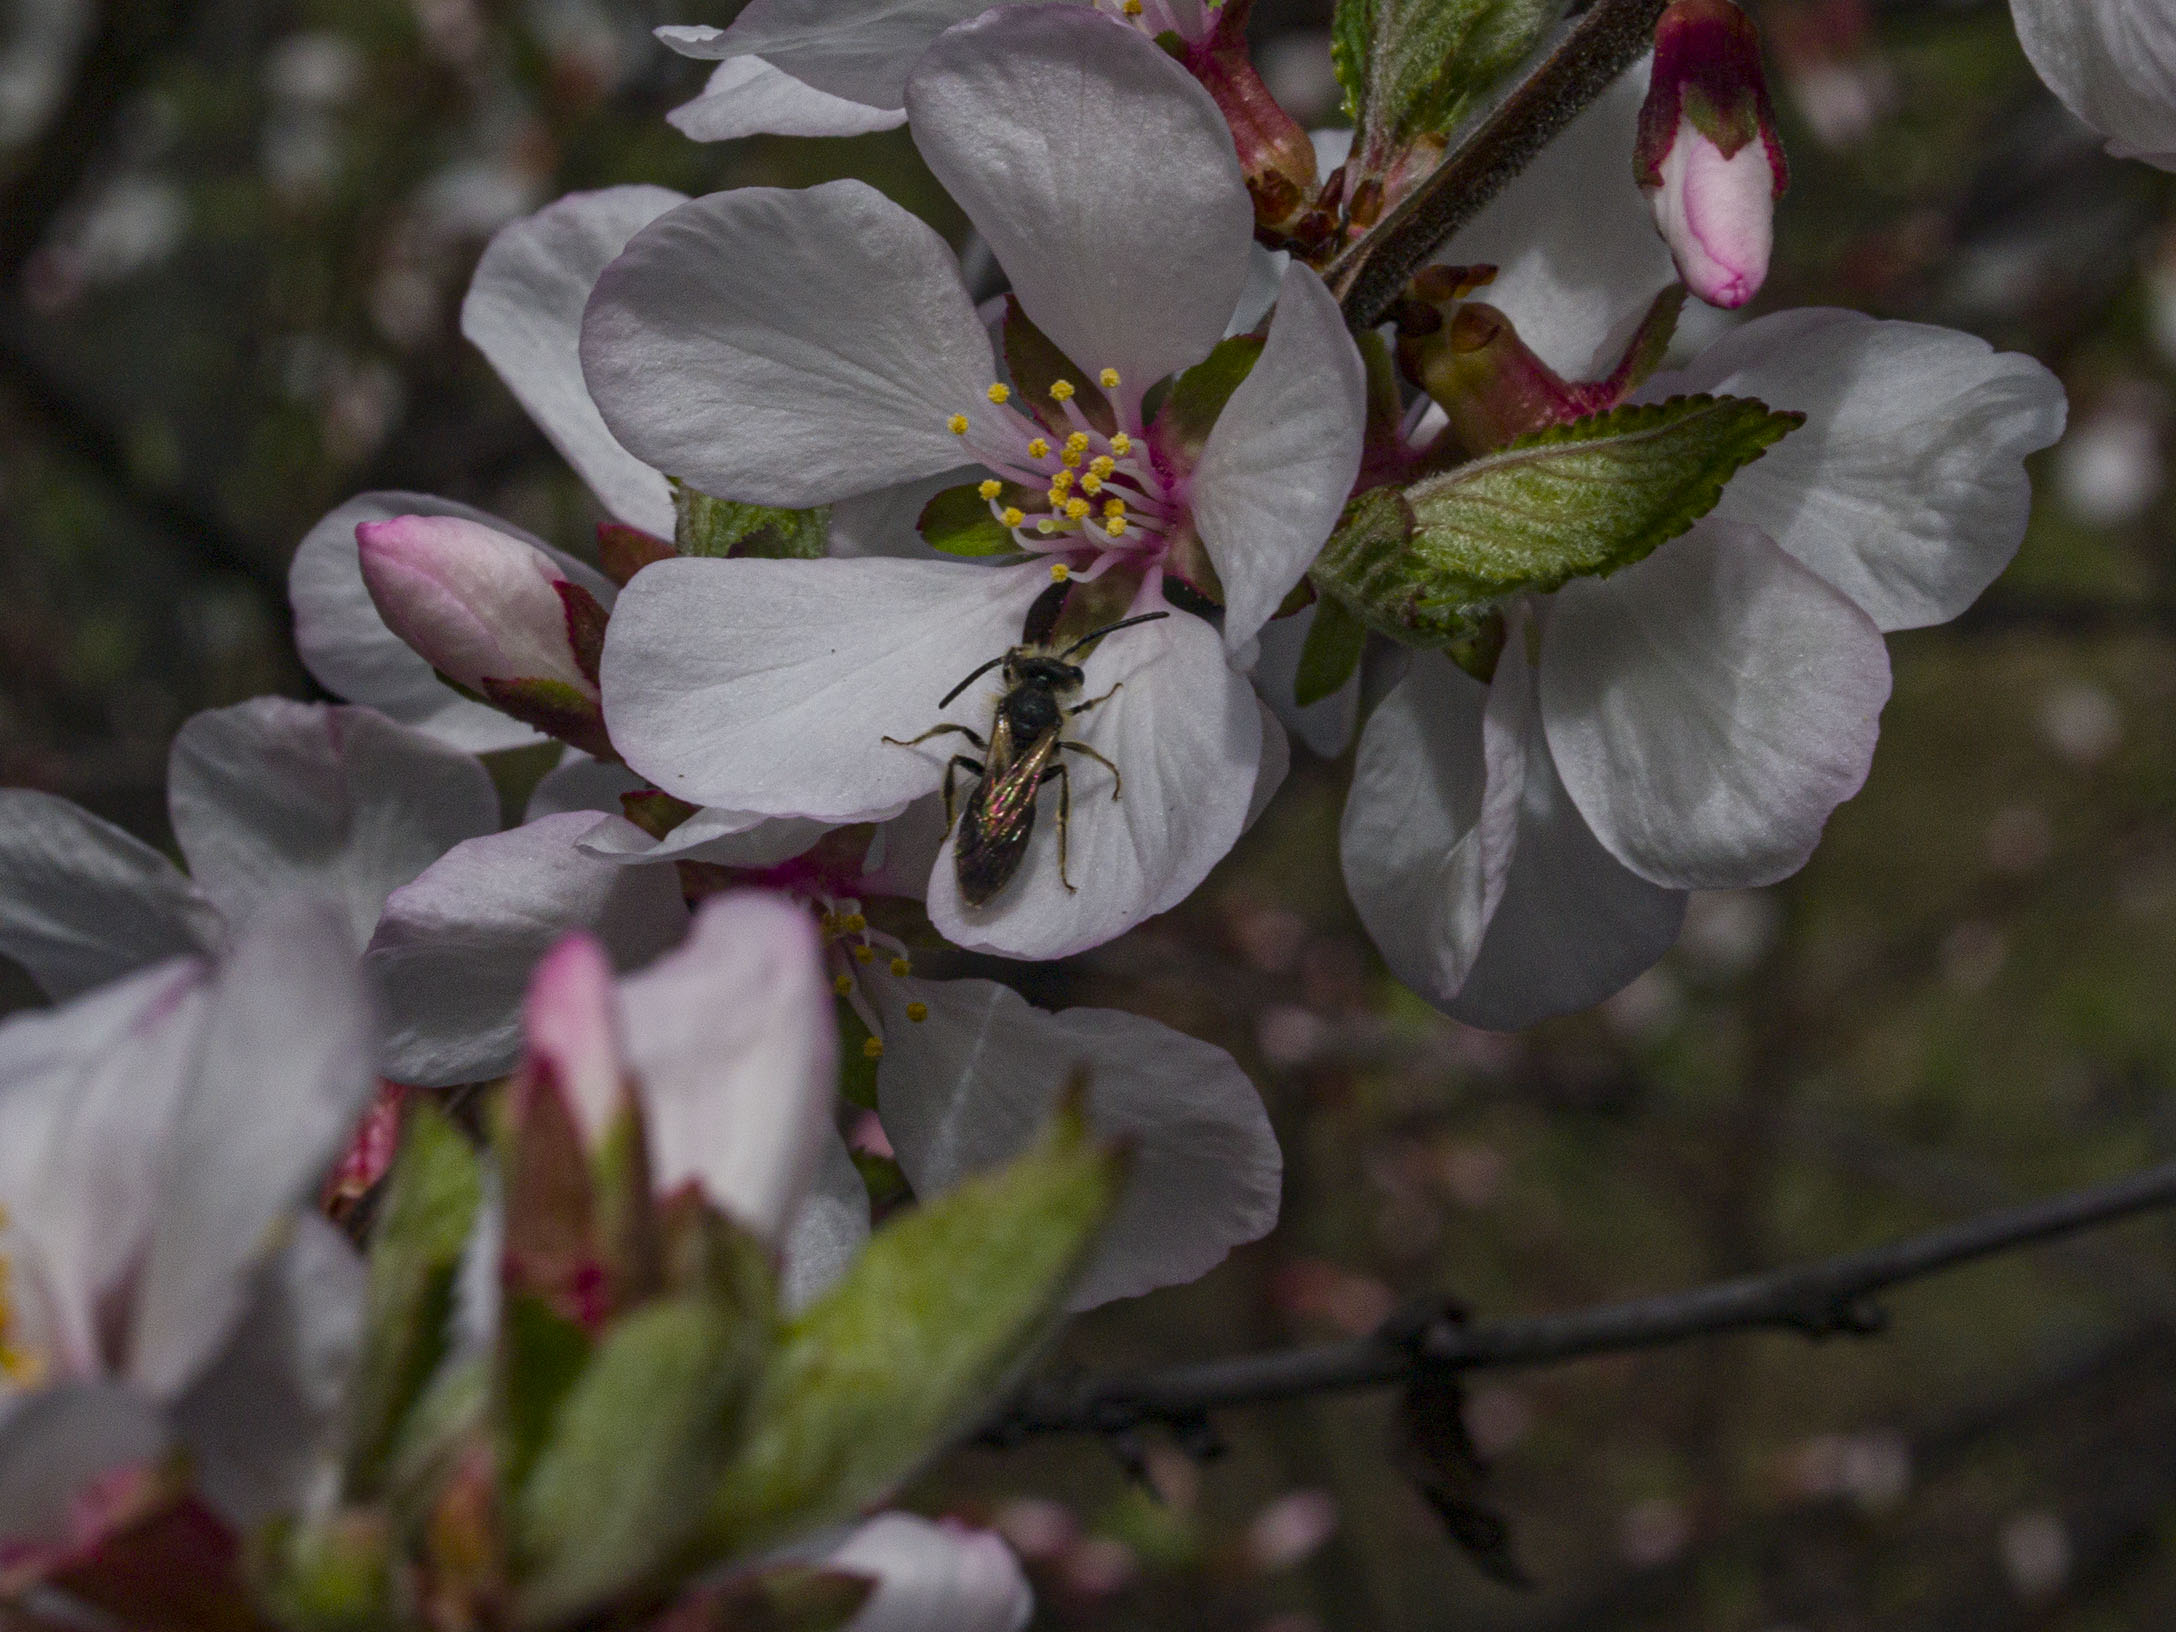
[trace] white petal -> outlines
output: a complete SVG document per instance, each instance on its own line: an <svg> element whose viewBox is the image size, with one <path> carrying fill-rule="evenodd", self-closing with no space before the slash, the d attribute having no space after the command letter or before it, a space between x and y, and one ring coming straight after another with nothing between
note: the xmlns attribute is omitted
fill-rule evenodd
<svg viewBox="0 0 2176 1632"><path fill-rule="evenodd" d="M588 395L580 364L582 314L598 276L634 234L661 214L685 202L685 195L660 187L633 185L568 195L539 212L500 229L477 264L461 313L462 333L480 349L547 437L603 503L621 521L667 539L673 536L676 510L666 479L615 442Z"/></svg>
<svg viewBox="0 0 2176 1632"><path fill-rule="evenodd" d="M1857 791L1868 770L1890 684L1889 663L1879 632L1859 608L1751 527L1712 519L1609 579L1579 579L1559 593L1544 632L1540 688L1550 749L1573 800L1606 849L1640 876L1670 888L1735 887L1774 882L1803 866L1834 807Z"/></svg>
<svg viewBox="0 0 2176 1632"><path fill-rule="evenodd" d="M662 1192L694 1179L711 1200L769 1241L780 1240L815 1175L835 1098L837 1030L833 999L812 915L784 897L737 891L705 902L684 945L620 985L631 1063L642 1083L649 1120L652 1171Z"/></svg>
<svg viewBox="0 0 2176 1632"><path fill-rule="evenodd" d="M1656 233L1650 208L1633 177L1633 140L1648 76L1646 63L1637 64L1560 135L1479 216L1435 257L1445 264L1498 266L1499 279L1478 296L1509 315L1523 340L1563 375L1580 380L1606 374L1654 297L1677 276L1669 250Z"/></svg>
<svg viewBox="0 0 2176 1632"><path fill-rule="evenodd" d="M28 789L0 789L0 952L22 964L49 996L62 1000L162 958L214 947L222 934L220 914L164 856L127 833L56 796Z"/></svg>
<svg viewBox="0 0 2176 1632"><path fill-rule="evenodd" d="M525 823L577 810L619 815L623 809L618 795L645 787L644 780L620 764L600 761L569 747L557 765L543 776L533 790L523 815Z"/></svg>
<svg viewBox="0 0 2176 1632"><path fill-rule="evenodd" d="M885 1050L878 1075L880 1117L910 1184L925 1198L1015 1155L1038 1136L1075 1068L1090 1070L1089 1119L1099 1133L1127 1139L1132 1150L1126 1190L1070 1300L1075 1310L1194 1280L1222 1261L1232 1248L1263 1236L1275 1224L1281 1192L1281 1155L1255 1087L1225 1051L1137 1015L1086 1007L1047 1014L1001 984L979 980L937 981L879 976L870 982L884 1021ZM905 1017L909 1001L925 1002L929 1018L917 1024Z"/></svg>
<svg viewBox="0 0 2176 1632"><path fill-rule="evenodd" d="M135 1312L128 1374L155 1396L178 1393L218 1351L239 1315L255 1269L279 1243L276 1228L300 1204L347 1137L373 1089L373 1020L355 964L355 948L344 917L323 902L293 897L264 909L218 966L196 1069L180 1112L159 1192L158 1211Z"/></svg>
<svg viewBox="0 0 2176 1632"><path fill-rule="evenodd" d="M1033 1614L1033 1592L1011 1551L996 1534L898 1512L885 1512L868 1521L823 1561L826 1568L875 1577L877 1589L843 1632L1021 1632Z"/></svg>
<svg viewBox="0 0 2176 1632"><path fill-rule="evenodd" d="M100 1477L154 1463L166 1448L167 1434L155 1403L119 1382L68 1382L29 1394L0 1419L0 1543L61 1545L73 1539L73 1522L81 1512L77 1501Z"/></svg>
<svg viewBox="0 0 2176 1632"><path fill-rule="evenodd" d="M947 758L968 746L962 737L937 738L918 750L886 745L883 737L911 738L946 719L986 726L988 691L976 687L945 711L938 702L977 665L1017 644L1027 607L1050 583L1042 569L872 558L848 561L682 560L654 564L630 583L609 628L601 672L609 731L630 764L668 793L723 809L846 822L869 819L936 790Z"/></svg>
<svg viewBox="0 0 2176 1632"><path fill-rule="evenodd" d="M880 825L864 857L863 870L854 887L861 894L894 895L920 899L926 895L928 883L944 844L947 830L941 798L933 793L912 803L899 816Z"/></svg>
<svg viewBox="0 0 2176 1632"><path fill-rule="evenodd" d="M169 761L169 798L176 836L199 886L236 925L279 894L306 891L345 906L356 944L367 942L387 896L456 844L498 828L500 804L490 775L476 758L366 708L328 706L267 697L196 715L176 735Z"/></svg>
<svg viewBox="0 0 2176 1632"><path fill-rule="evenodd" d="M484 1080L509 1071L520 1051L520 1010L531 972L549 947L571 929L596 933L623 971L646 961L678 940L688 921L675 874L670 868L628 868L581 854L575 844L599 822L593 813L573 812L463 843L390 897L365 959L383 993L388 1020L382 1069L393 1079L431 1087Z"/></svg>
<svg viewBox="0 0 2176 1632"><path fill-rule="evenodd" d="M1366 386L1363 366L1336 303L1314 272L1295 262L1286 272L1262 356L1219 415L1193 476L1192 513L1225 592L1225 640L1235 649L1254 637L1311 565L1349 498L1362 454Z"/></svg>
<svg viewBox="0 0 2176 1632"><path fill-rule="evenodd" d="M760 134L812 137L854 135L896 128L907 121L902 108L879 108L824 92L777 68L758 56L728 58L713 72L701 95L667 112L666 120L690 139L715 143Z"/></svg>
<svg viewBox="0 0 2176 1632"><path fill-rule="evenodd" d="M1528 721L1533 710L1531 677L1517 643L1507 645L1494 686L1484 686L1437 653L1416 654L1405 677L1372 713L1361 736L1340 833L1343 870L1353 902L1387 964L1403 983L1440 1006L1456 998L1474 965L1514 860L1518 809L1526 777Z"/></svg>
<svg viewBox="0 0 2176 1632"><path fill-rule="evenodd" d="M782 1248L779 1293L782 1306L789 1315L800 1311L835 1284L870 1236L869 1191L836 1129L827 1126L819 1140L819 1151L809 1188L793 1215Z"/></svg>
<svg viewBox="0 0 2176 1632"><path fill-rule="evenodd" d="M2060 437L2066 413L2062 386L2043 365L2019 353L1999 353L1975 336L1937 327L1876 320L1841 310L1800 309L1762 318L1725 336L1680 373L1657 376L1639 395L1649 402L1692 391L1752 396L1777 409L1804 411L1809 421L1732 479L1715 514L1760 528L1790 553L1856 601L1886 631L1943 622L1961 613L2006 567L2023 539L2032 499L2022 460Z"/></svg>
<svg viewBox="0 0 2176 1632"><path fill-rule="evenodd" d="M1257 776L1242 831L1250 831L1267 809L1289 774L1291 763L1290 741L1277 715L1258 695L1255 701L1262 728L1262 743Z"/></svg>
<svg viewBox="0 0 2176 1632"><path fill-rule="evenodd" d="M837 95L878 107L900 108L907 75L929 44L947 29L983 10L982 0L752 0L726 29L667 27L657 35L676 51L697 58L726 58L745 53L758 54L794 76Z"/></svg>
<svg viewBox="0 0 2176 1632"><path fill-rule="evenodd" d="M362 1259L341 1231L321 1216L304 1212L295 1219L293 1239L261 1270L250 1308L217 1359L173 1408L174 1431L190 1452L195 1488L239 1531L301 1506L337 1449L333 1439L360 1347L366 1275Z"/></svg>
<svg viewBox="0 0 2176 1632"><path fill-rule="evenodd" d="M1300 661L1317 610L1312 604L1296 614L1266 623L1257 636L1261 650L1253 671L1257 690L1285 727L1319 758L1330 759L1340 755L1351 740L1358 715L1359 687L1357 674L1332 694L1302 708L1296 701L1295 687Z"/></svg>
<svg viewBox="0 0 2176 1632"><path fill-rule="evenodd" d="M704 807L659 840L625 822L604 822L579 842L585 854L630 865L677 860L697 861L742 868L770 868L802 854L833 828L830 823L798 818L777 818Z"/></svg>
<svg viewBox="0 0 2176 1632"><path fill-rule="evenodd" d="M938 930L957 945L1018 958L1058 959L1100 944L1182 901L1229 850L1243 829L1260 769L1262 726L1251 686L1229 667L1220 638L1207 622L1178 613L1167 619L1126 630L1103 641L1086 659L1085 696L1096 697L1123 683L1116 696L1068 726L1068 732L1116 763L1124 779L1122 797L1113 800L1110 772L1082 754L1065 754L1073 792L1066 872L1075 889L1061 882L1056 842L1059 790L1044 791L1032 836L1012 881L986 906L971 909L960 898L953 856L958 834L948 841L930 881L928 911ZM944 738L918 748L933 775L948 750Z"/></svg>
<svg viewBox="0 0 2176 1632"><path fill-rule="evenodd" d="M1604 850L1571 802L1554 768L1538 712L1529 726L1512 862L1477 956L1456 996L1440 1006L1457 1019L1488 1029L1515 1030L1554 1016L1579 1011L1613 994L1656 961L1674 943L1684 915L1686 894L1649 883L1622 866Z"/></svg>
<svg viewBox="0 0 2176 1632"><path fill-rule="evenodd" d="M1254 220L1228 127L1203 87L1146 36L1083 7L999 8L944 35L925 55L907 85L910 126L921 155L990 245L1027 314L1074 362L1092 374L1116 366L1133 398L1175 370L1199 361L1222 336L1246 281Z"/></svg>
<svg viewBox="0 0 2176 1632"><path fill-rule="evenodd" d="M2121 156L2143 158L2165 169L2176 169L2176 20L2159 0L2011 0L2018 37L2034 67L2065 105L2088 125L2110 138L2110 150Z"/></svg>
<svg viewBox="0 0 2176 1632"><path fill-rule="evenodd" d="M308 532L289 566L289 592L295 615L296 643L306 669L327 689L352 702L367 705L456 747L479 753L544 741L540 734L492 708L466 699L439 680L426 662L384 624L361 577L355 529L358 524L412 514L457 516L518 537L547 553L569 575L610 606L617 591L593 569L503 521L468 506L422 494L386 492L361 495L333 511Z"/></svg>
<svg viewBox="0 0 2176 1632"><path fill-rule="evenodd" d="M652 464L708 493L764 504L805 508L951 469L962 461L962 441L946 428L951 415L991 412L984 393L996 375L988 340L962 284L952 252L934 230L860 181L837 181L799 192L756 187L706 196L669 213L638 235L598 281L583 329L582 358L590 389L618 441Z"/></svg>

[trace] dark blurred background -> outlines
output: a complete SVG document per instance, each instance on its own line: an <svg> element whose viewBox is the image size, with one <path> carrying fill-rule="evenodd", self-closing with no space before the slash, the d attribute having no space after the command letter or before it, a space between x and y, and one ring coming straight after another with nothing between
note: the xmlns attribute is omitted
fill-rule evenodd
<svg viewBox="0 0 2176 1632"><path fill-rule="evenodd" d="M1680 949L1600 1011L1508 1038L1440 1019L1383 975L1345 902L1333 842L1345 764L1302 760L1272 814L1186 908L1073 965L1015 973L1039 1002L1101 1002L1156 1015L1235 1050L1269 1097L1288 1156L1284 1225L1206 1280L1081 1322L1056 1366L1125 1367L1366 1331L1409 1298L1452 1293L1485 1315L1557 1309L1837 1250L2176 1155L2176 507L2166 483L2176 369L2176 179L2108 160L2033 81L1998 0L1765 0L1765 24L1796 175L1763 308L1821 302L1964 327L2048 361L2072 392L2072 431L2037 467L2039 512L2018 564L1960 624L1893 639L1898 679L1873 777L1801 877L1777 889L1698 898ZM269 690L310 694L288 647L284 560L321 512L362 488L417 487L476 502L578 551L590 547L590 503L455 327L469 267L493 229L565 191L639 179L689 190L866 175L949 231L960 226L902 137L694 146L660 120L704 75L649 41L655 23L728 21L724 0L8 0L0 15L0 781L56 790L163 842L164 746L187 713ZM1535 1591L1494 1586L1455 1550L1391 1457L1392 1402L1371 1395L1229 1414L1230 1454L1205 1465L1151 1443L1146 1488L1090 1441L959 1452L909 1493L913 1505L999 1524L1029 1560L1048 1627L1317 1629L2108 1629L2176 1626L2176 1228L2152 1220L1942 1278L1892 1297L1893 1331L1869 1342L1743 1338L1474 1381L1466 1415ZM1304 118L1331 114L1324 0L1262 0L1257 21L1271 81Z"/></svg>

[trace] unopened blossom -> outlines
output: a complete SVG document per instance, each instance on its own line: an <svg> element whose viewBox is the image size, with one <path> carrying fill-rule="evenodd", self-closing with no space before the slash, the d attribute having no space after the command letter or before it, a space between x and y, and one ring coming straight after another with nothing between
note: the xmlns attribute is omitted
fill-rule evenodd
<svg viewBox="0 0 2176 1632"><path fill-rule="evenodd" d="M340 1374L361 1271L339 1233L307 1214L310 1196L373 1089L371 1023L343 913L302 897L269 903L218 958L172 958L52 1009L17 1015L0 1026L0 1484L8 1491L0 1563L18 1584L53 1558L83 1555L136 1487L185 1444L202 1490L235 1522L254 1522L303 1475L282 1439L328 1416L322 1378L297 1374L298 1365Z"/></svg>
<svg viewBox="0 0 2176 1632"><path fill-rule="evenodd" d="M1763 74L1757 29L1732 0L1675 0L1658 23L1648 96L1642 110L1635 159L1636 174L1683 281L1694 295L1718 307L1735 308L1747 303L1765 282L1772 246L1774 204L1787 187L1788 172Z"/></svg>
<svg viewBox="0 0 2176 1632"><path fill-rule="evenodd" d="M2162 0L2010 0L2018 36L2035 69L2070 111L2108 139L2109 150L2117 156L2142 159L2165 169L2176 169L2176 12Z"/></svg>
<svg viewBox="0 0 2176 1632"><path fill-rule="evenodd" d="M476 758L366 709L263 698L193 716L175 736L168 763L168 811L187 874L152 847L58 796L27 789L0 789L0 952L22 964L50 997L65 998L170 956L219 950L263 905L283 894L304 890L339 903L358 947L371 935L387 898L451 849L499 826L498 799L489 774Z"/></svg>
<svg viewBox="0 0 2176 1632"><path fill-rule="evenodd" d="M1260 356L1197 442L1143 412L1149 388L1209 355L1239 299L1250 264L1252 211L1223 122L1204 91L1146 38L1070 7L1003 8L946 35L922 57L905 93L917 145L1008 270L1020 311L1070 369L1029 395L998 363L948 248L920 221L859 183L713 194L659 219L598 281L582 347L591 390L621 444L708 493L801 508L947 476L966 485L1014 554L1005 565L927 559L669 561L645 569L617 604L602 666L607 724L627 762L675 797L726 809L845 823L896 810L942 784L949 745L889 746L947 720L987 729L992 683L939 705L970 668L1019 642L1028 609L1056 579L1087 589L1113 616L1169 612L1082 653L1088 696L1107 698L1072 731L1120 768L1124 797L1109 800L1092 764L1078 777L1065 880L1046 817L1010 886L984 910L964 905L946 853L931 878L931 916L953 941L1019 956L1054 957L1100 942L1184 897L1242 831L1263 766L1262 716L1233 662L1313 559L1343 504L1360 456L1362 370L1333 301L1306 268L1288 268ZM1222 630L1163 597L1167 577L1223 603Z"/></svg>
<svg viewBox="0 0 2176 1632"><path fill-rule="evenodd" d="M1510 605L1503 653L1486 685L1438 654L1419 654L1365 725L1342 829L1345 876L1361 915L1399 978L1461 1019L1505 1030L1589 1005L1622 986L1672 944L1689 890L1769 883L1802 866L1830 813L1865 777L1889 680L1882 634L1954 618L1998 575L2022 541L2031 499L2023 459L2061 435L2064 396L2047 369L1965 334L1835 310L1776 313L1732 331L1678 372L1655 375L1626 400L1651 403L1700 392L1750 397L1806 420L1731 480L1712 516L1635 566ZM1442 253L1447 263L1501 265L1487 302L1536 362L1574 381L1599 379L1672 270L1605 157L1631 148L1637 96L1620 83Z"/></svg>

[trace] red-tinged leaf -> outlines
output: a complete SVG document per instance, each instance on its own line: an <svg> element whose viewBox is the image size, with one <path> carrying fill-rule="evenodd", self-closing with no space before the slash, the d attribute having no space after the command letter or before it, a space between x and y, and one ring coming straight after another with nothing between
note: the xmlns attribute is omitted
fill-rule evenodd
<svg viewBox="0 0 2176 1632"><path fill-rule="evenodd" d="M609 613L590 591L571 581L562 579L553 584L565 611L567 633L578 667L593 686L598 683L599 667Z"/></svg>
<svg viewBox="0 0 2176 1632"><path fill-rule="evenodd" d="M657 561L673 558L677 553L672 543L636 528L613 522L601 522L597 527L600 566L607 577L623 588L643 568Z"/></svg>
<svg viewBox="0 0 2176 1632"><path fill-rule="evenodd" d="M481 681L483 699L506 714L604 761L617 763L619 755L610 742L598 702L566 682L537 678L505 680L487 677Z"/></svg>

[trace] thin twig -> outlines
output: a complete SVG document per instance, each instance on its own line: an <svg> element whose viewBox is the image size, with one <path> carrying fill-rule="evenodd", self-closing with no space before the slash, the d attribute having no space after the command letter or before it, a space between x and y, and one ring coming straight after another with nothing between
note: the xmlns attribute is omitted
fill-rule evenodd
<svg viewBox="0 0 2176 1632"><path fill-rule="evenodd" d="M1408 1340L1385 1336L1182 1366L1137 1377L1031 1387L985 1431L984 1439L1003 1445L1032 1434L1124 1431L1145 1423L1192 1424L1214 1409L1400 1383L1425 1367L1468 1369L1526 1367L1660 1346L1699 1336L1756 1329L1788 1330L1810 1337L1875 1334L1885 1323L1872 1295L1959 1264L2103 1225L2148 1210L2176 1205L2176 1162L2043 1201L2008 1208L1879 1247L1693 1289L1566 1313L1474 1323L1437 1320Z"/></svg>
<svg viewBox="0 0 2176 1632"><path fill-rule="evenodd" d="M1493 200L1559 133L1653 45L1654 28L1668 0L1597 0L1556 46L1471 134L1364 238L1330 266L1324 278L1339 296L1349 326L1356 330L1372 327L1430 255ZM1626 155L1626 186L1630 186L1630 154Z"/></svg>

